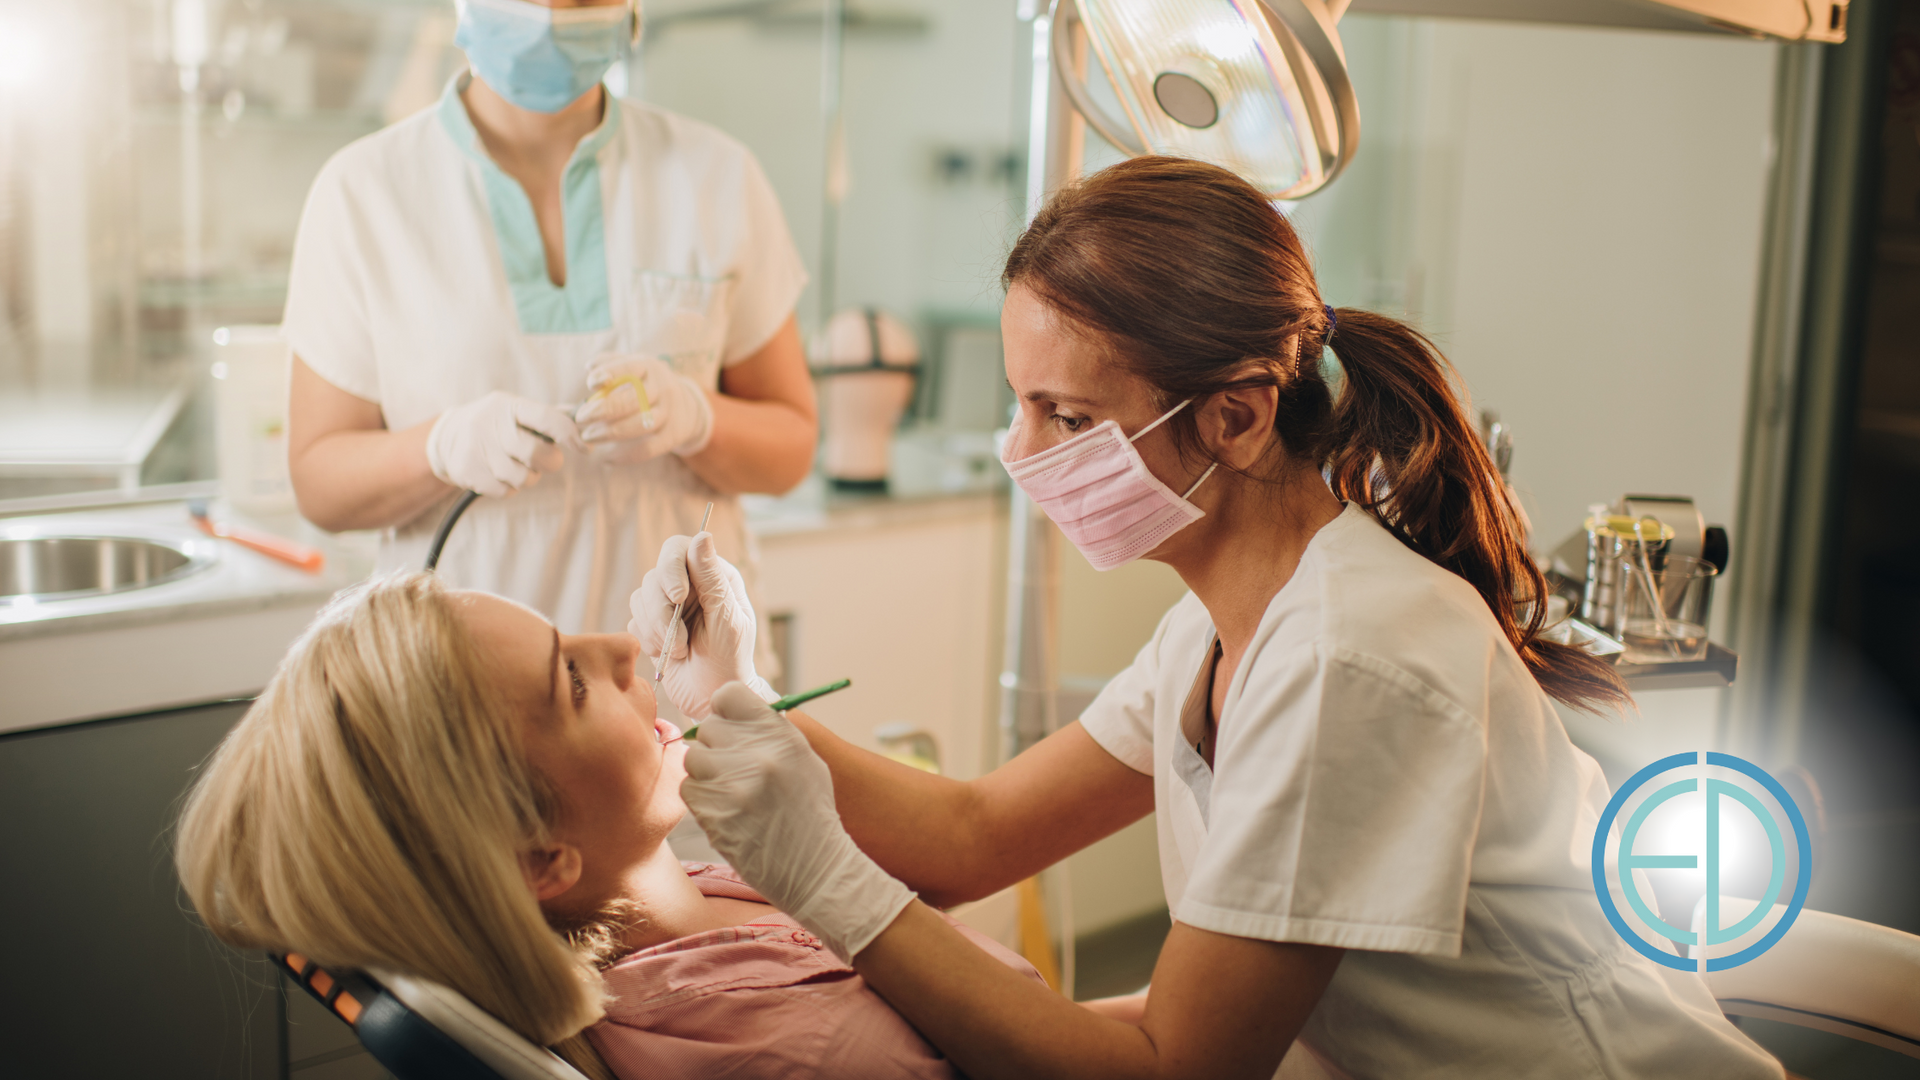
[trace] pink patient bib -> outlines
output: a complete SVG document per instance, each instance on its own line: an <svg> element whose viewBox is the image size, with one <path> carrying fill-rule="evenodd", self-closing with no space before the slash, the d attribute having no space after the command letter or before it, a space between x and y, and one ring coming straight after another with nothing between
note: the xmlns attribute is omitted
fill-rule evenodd
<svg viewBox="0 0 1920 1080"><path fill-rule="evenodd" d="M611 998L604 1020L586 1030L590 1040L620 1080L676 1080L725 1076L731 1080L789 1080L793 1078L831 1078L835 1080L960 1080L952 1064L846 965L788 915L773 911L751 923L706 931L631 954L603 972ZM756 901L764 900L725 866L683 864L704 895ZM1040 979L1030 964L1007 949L945 916L972 943L1028 978Z"/></svg>

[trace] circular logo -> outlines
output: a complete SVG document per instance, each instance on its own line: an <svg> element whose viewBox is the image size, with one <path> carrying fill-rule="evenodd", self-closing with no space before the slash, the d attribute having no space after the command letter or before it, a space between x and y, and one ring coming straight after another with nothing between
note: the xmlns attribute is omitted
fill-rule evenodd
<svg viewBox="0 0 1920 1080"><path fill-rule="evenodd" d="M1734 755L1707 752L1677 754L1655 761L1632 776L1610 799L1595 830L1592 851L1592 873L1596 893L1609 922L1625 941L1654 962L1680 970L1720 971L1744 964L1763 954L1782 938L1804 907L1811 876L1810 837L1802 814L1783 786L1763 769ZM1752 910L1730 925L1720 925L1723 845L1726 839L1721 809L1728 800L1745 811L1764 834L1768 869L1767 883ZM1635 870L1704 870L1703 916L1699 930L1672 926L1655 914L1637 885ZM1640 853L1635 845L1648 821L1675 799L1697 793L1700 806L1700 854ZM1728 955L1689 960L1653 943L1632 928L1614 900L1612 886L1616 884L1634 915L1653 934L1692 948L1698 957L1709 947L1735 941L1757 929L1781 899L1790 862L1798 865L1791 897L1785 902L1783 914L1760 938ZM1614 823L1632 798L1661 775L1685 769L1695 773L1659 786L1637 804L1621 827L1614 869L1618 881L1610 881L1606 856ZM1791 861L1779 819L1783 815L1797 845ZM1735 780L1709 774L1703 765L1733 772ZM1778 805L1779 815L1761 799L1754 788Z"/></svg>

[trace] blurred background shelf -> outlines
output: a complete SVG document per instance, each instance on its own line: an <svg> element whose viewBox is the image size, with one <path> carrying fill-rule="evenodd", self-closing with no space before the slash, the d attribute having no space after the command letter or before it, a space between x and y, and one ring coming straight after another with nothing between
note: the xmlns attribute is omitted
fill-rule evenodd
<svg viewBox="0 0 1920 1080"><path fill-rule="evenodd" d="M1709 642L1706 657L1696 661L1680 661L1657 663L1635 663L1623 659L1616 664L1616 668L1633 692L1703 688L1719 688L1732 684L1737 674L1738 656L1723 646Z"/></svg>

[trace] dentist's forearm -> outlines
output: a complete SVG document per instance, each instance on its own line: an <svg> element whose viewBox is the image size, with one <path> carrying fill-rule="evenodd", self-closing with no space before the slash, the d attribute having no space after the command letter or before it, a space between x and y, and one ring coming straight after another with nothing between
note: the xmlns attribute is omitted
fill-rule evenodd
<svg viewBox="0 0 1920 1080"><path fill-rule="evenodd" d="M1136 1025L1143 1024L1148 996L1147 991L1143 990L1134 994L1104 998L1081 1002L1081 1007L1102 1016Z"/></svg>
<svg viewBox="0 0 1920 1080"><path fill-rule="evenodd" d="M708 484L727 494L757 493L784 494L805 478L811 468L817 435L817 404L796 317L790 314L780 328L753 354L721 371L720 392L706 391L713 410L713 428L709 442L700 452L684 460Z"/></svg>
<svg viewBox="0 0 1920 1080"><path fill-rule="evenodd" d="M786 714L828 765L833 776L836 807L854 841L885 870L919 893L930 905L945 907L994 892L994 878L977 821L976 796L967 783L919 770L863 749L843 740L803 713L791 711Z"/></svg>
<svg viewBox="0 0 1920 1080"><path fill-rule="evenodd" d="M1151 988L1132 1021L1075 1004L982 951L925 906L910 903L852 962L863 978L967 1076L980 1080L1043 1078L1047 1080L1264 1080L1272 1075L1331 980L1344 954L1340 949L1220 935L1175 922L1156 965Z"/></svg>
<svg viewBox="0 0 1920 1080"><path fill-rule="evenodd" d="M811 469L817 429L813 418L787 402L746 400L710 391L707 397L713 408L713 435L702 452L684 459L690 468L707 483L725 494L784 494L800 482Z"/></svg>
<svg viewBox="0 0 1920 1080"><path fill-rule="evenodd" d="M291 482L300 512L310 521L328 531L386 527L407 522L447 494L450 488L434 476L425 449L434 422L430 420L396 432L387 428L381 406L343 391L314 372L297 354L291 358L287 452Z"/></svg>
<svg viewBox="0 0 1920 1080"><path fill-rule="evenodd" d="M925 773L854 746L798 712L787 713L832 771L837 809L854 841L885 870L915 890L931 905L942 907L983 897L1025 878L1152 812L1152 781L1115 760L1075 723L985 777L964 782Z"/></svg>
<svg viewBox="0 0 1920 1080"><path fill-rule="evenodd" d="M401 431L338 430L316 438L297 456L289 455L290 472L299 510L308 520L328 531L384 528L410 521L449 493L449 486L434 476L427 462L425 445L432 421Z"/></svg>
<svg viewBox="0 0 1920 1080"><path fill-rule="evenodd" d="M1083 1077L1119 1080L1155 1077L1154 1043L1140 1026L1095 1014L1002 963L952 929L924 904L914 903L854 959L854 966L869 984L970 1078L1037 1077L1061 1080Z"/></svg>

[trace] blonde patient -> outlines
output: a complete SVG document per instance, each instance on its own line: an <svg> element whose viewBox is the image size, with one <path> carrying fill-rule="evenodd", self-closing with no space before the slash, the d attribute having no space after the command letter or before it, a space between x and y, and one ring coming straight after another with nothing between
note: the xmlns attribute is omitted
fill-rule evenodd
<svg viewBox="0 0 1920 1080"><path fill-rule="evenodd" d="M236 946L300 952L325 965L393 968L443 983L595 1079L688 1075L886 1077L954 1077L952 1067L838 958L724 868L679 863L665 838L685 813L679 793L685 749L674 726L658 718L650 680L636 674L639 644L626 634L564 635L531 610L487 594L451 591L427 573L376 580L337 597L292 648L270 685L202 770L178 823L177 867L193 906L215 935ZM980 936L970 937L1001 960L1031 974L1024 960Z"/></svg>

